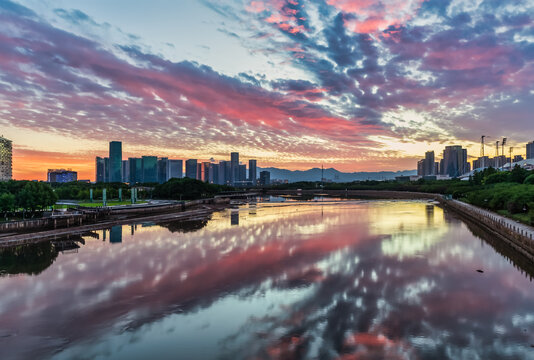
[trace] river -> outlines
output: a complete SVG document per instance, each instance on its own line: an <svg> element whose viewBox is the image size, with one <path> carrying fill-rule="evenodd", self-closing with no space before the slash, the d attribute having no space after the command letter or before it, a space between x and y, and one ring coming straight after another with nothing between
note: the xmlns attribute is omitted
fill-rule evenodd
<svg viewBox="0 0 534 360"><path fill-rule="evenodd" d="M531 264L510 254L482 230L433 204L421 201L280 201L267 201L215 213L207 220L160 224L145 223L115 227L56 242L46 242L0 250L0 359L366 359L534 359L534 286L531 280Z"/></svg>

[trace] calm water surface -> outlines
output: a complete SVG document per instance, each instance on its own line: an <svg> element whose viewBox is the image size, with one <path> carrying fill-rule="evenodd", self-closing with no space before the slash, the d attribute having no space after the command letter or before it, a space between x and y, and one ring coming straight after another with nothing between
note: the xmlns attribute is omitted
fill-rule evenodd
<svg viewBox="0 0 534 360"><path fill-rule="evenodd" d="M492 239L438 207L423 202L397 201L259 203L214 214L209 221L123 226L87 234L77 250L70 242L44 243L0 251L0 359L385 359L534 359L534 286L520 260L510 260L490 245Z"/></svg>

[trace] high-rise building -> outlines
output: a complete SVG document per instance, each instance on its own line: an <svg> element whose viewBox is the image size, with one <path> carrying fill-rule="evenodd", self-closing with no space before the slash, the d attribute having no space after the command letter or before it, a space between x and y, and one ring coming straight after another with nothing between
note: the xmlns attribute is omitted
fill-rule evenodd
<svg viewBox="0 0 534 360"><path fill-rule="evenodd" d="M261 171L260 174L260 185L265 186L271 185L270 184L270 172L268 171Z"/></svg>
<svg viewBox="0 0 534 360"><path fill-rule="evenodd" d="M185 167L185 177L187 177L191 179L196 179L197 177L197 159L188 159L190 160L186 160Z"/></svg>
<svg viewBox="0 0 534 360"><path fill-rule="evenodd" d="M434 151L427 151L425 154L425 175L437 175L434 173L435 169L435 156Z"/></svg>
<svg viewBox="0 0 534 360"><path fill-rule="evenodd" d="M443 152L443 157L442 162L440 167L442 175L447 175L453 178L458 177L470 171L470 167L467 161L467 150L462 148L461 146L447 146Z"/></svg>
<svg viewBox="0 0 534 360"><path fill-rule="evenodd" d="M201 171L201 175L200 179L205 182L209 182L209 176L211 163L209 162L203 162L202 164Z"/></svg>
<svg viewBox="0 0 534 360"><path fill-rule="evenodd" d="M171 179L172 178L182 178L183 176L183 161L181 160L175 160L171 159L167 161L167 172L166 170L167 177L167 181Z"/></svg>
<svg viewBox="0 0 534 360"><path fill-rule="evenodd" d="M237 152L232 152L231 154L230 167L231 165L230 183L233 185L237 180L238 182L239 172L239 153Z"/></svg>
<svg viewBox="0 0 534 360"><path fill-rule="evenodd" d="M164 157L163 158L159 158L157 161L157 182L161 184L167 181L167 176L168 158Z"/></svg>
<svg viewBox="0 0 534 360"><path fill-rule="evenodd" d="M123 160L122 163L122 182L124 183L128 183L130 179L129 172L129 160Z"/></svg>
<svg viewBox="0 0 534 360"><path fill-rule="evenodd" d="M494 167L496 168L500 168L504 166L507 162L507 158L505 155L502 155L494 157L492 162Z"/></svg>
<svg viewBox="0 0 534 360"><path fill-rule="evenodd" d="M211 163L209 171L209 183L216 184L218 184L219 180L219 164Z"/></svg>
<svg viewBox="0 0 534 360"><path fill-rule="evenodd" d="M246 181L247 178L246 173L246 164L240 164L239 167L237 182L238 182L242 183Z"/></svg>
<svg viewBox="0 0 534 360"><path fill-rule="evenodd" d="M110 164L109 157L105 157L104 160L104 182L106 183L110 182Z"/></svg>
<svg viewBox="0 0 534 360"><path fill-rule="evenodd" d="M249 176L248 180L253 184L251 185L256 185L257 181L257 160L252 160L249 160Z"/></svg>
<svg viewBox="0 0 534 360"><path fill-rule="evenodd" d="M129 165L129 181L130 185L134 185L137 183L142 183L143 181L143 165L142 158L130 158L128 159Z"/></svg>
<svg viewBox="0 0 534 360"><path fill-rule="evenodd" d="M439 168L438 163L435 162L435 156L434 151L427 151L425 154L425 158L417 162L417 175L420 176L428 176L437 175L438 173L436 169Z"/></svg>
<svg viewBox="0 0 534 360"><path fill-rule="evenodd" d="M12 141L7 139L0 135L0 181L7 181L12 179Z"/></svg>
<svg viewBox="0 0 534 360"><path fill-rule="evenodd" d="M203 171L202 163L198 162L197 165L197 170L196 179L198 180L202 180L203 176L202 173L203 173L202 169Z"/></svg>
<svg viewBox="0 0 534 360"><path fill-rule="evenodd" d="M220 161L218 165L218 179L216 183L220 185L225 185L227 184L226 171L226 167L227 161Z"/></svg>
<svg viewBox="0 0 534 360"><path fill-rule="evenodd" d="M144 183L154 183L158 182L158 160L156 156L143 156L142 159L143 178L142 181Z"/></svg>
<svg viewBox="0 0 534 360"><path fill-rule="evenodd" d="M106 178L105 172L106 170L105 162L105 158L100 157L96 157L95 163L96 175L95 181L98 183L101 182L105 182Z"/></svg>
<svg viewBox="0 0 534 360"><path fill-rule="evenodd" d="M419 176L423 176L426 174L424 172L425 168L425 159L422 159L417 162L417 175Z"/></svg>
<svg viewBox="0 0 534 360"><path fill-rule="evenodd" d="M526 159L534 159L534 141L527 143L526 148Z"/></svg>
<svg viewBox="0 0 534 360"><path fill-rule="evenodd" d="M473 161L473 169L478 169L491 167L495 167L495 164L494 159L491 159L487 156L483 156L485 157L480 157Z"/></svg>
<svg viewBox="0 0 534 360"><path fill-rule="evenodd" d="M69 170L61 169L48 169L47 176L47 182L52 183L65 183L70 182L77 181L77 172Z"/></svg>
<svg viewBox="0 0 534 360"><path fill-rule="evenodd" d="M231 161L226 161L225 164L225 168L224 168L226 183L227 185L231 185L232 183L232 170Z"/></svg>
<svg viewBox="0 0 534 360"><path fill-rule="evenodd" d="M113 141L109 143L109 182L122 182L122 143L118 141Z"/></svg>

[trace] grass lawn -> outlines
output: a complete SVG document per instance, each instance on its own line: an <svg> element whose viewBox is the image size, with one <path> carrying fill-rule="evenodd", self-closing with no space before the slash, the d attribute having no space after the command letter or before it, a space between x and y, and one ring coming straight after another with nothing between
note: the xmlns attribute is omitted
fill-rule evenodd
<svg viewBox="0 0 534 360"><path fill-rule="evenodd" d="M53 204L53 209L57 210L60 209L66 209L70 207L71 207L71 205L59 204L55 204L54 206Z"/></svg>

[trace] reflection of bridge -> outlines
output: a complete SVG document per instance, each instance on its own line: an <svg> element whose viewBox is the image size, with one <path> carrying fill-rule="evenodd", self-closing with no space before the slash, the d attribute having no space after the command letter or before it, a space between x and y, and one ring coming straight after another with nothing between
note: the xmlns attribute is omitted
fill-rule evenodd
<svg viewBox="0 0 534 360"><path fill-rule="evenodd" d="M295 190L269 190L265 193L268 195L275 195L280 196L280 195L303 196L315 196L360 197L365 198L388 199L431 199L438 200L441 196L438 194L411 192L379 190L332 190L316 189L306 190L297 189Z"/></svg>
<svg viewBox="0 0 534 360"><path fill-rule="evenodd" d="M241 199L246 199L256 197L261 195L260 193L254 192L239 192L235 191L237 192L224 192L220 194L215 196L216 200L218 198Z"/></svg>

